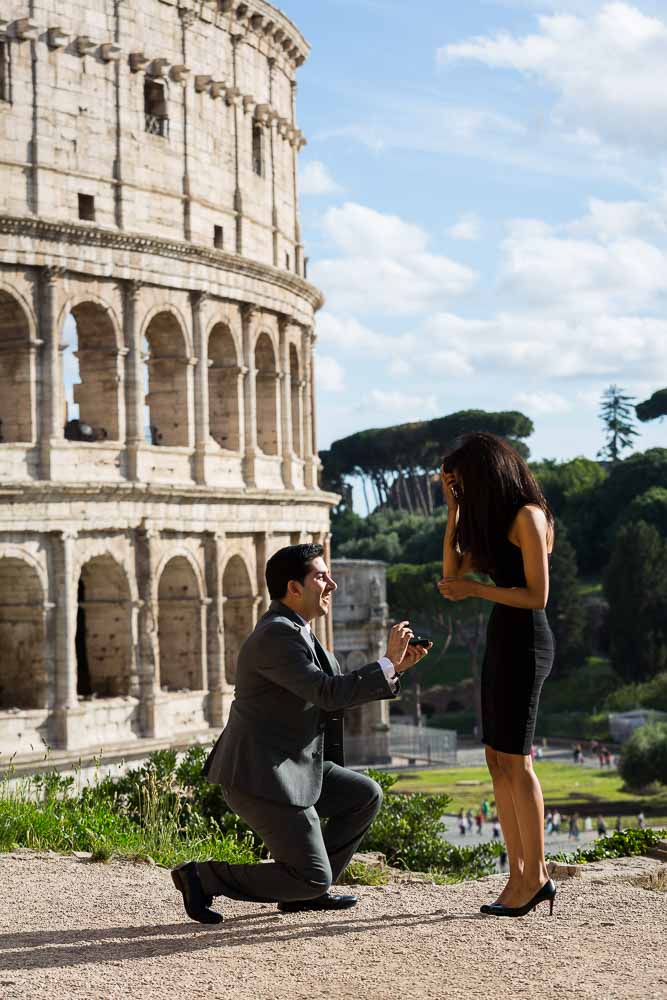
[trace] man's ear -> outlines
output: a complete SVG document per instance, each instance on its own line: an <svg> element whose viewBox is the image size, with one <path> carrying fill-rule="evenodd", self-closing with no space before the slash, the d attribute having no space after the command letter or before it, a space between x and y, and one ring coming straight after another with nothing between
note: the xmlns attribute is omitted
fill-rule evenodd
<svg viewBox="0 0 667 1000"><path fill-rule="evenodd" d="M303 586L298 581L294 580L289 580L287 590L287 595L290 597L299 599L303 592Z"/></svg>

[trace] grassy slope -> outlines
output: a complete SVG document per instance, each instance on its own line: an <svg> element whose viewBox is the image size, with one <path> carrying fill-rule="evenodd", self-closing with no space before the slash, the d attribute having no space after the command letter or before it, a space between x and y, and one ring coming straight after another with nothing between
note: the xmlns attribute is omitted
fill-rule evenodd
<svg viewBox="0 0 667 1000"><path fill-rule="evenodd" d="M667 788L657 795L642 796L622 790L622 780L616 771L599 771L559 762L543 761L534 764L542 786L547 807L549 802L570 803L581 811L585 806L590 813L596 812L595 803L600 802L619 802L619 812L623 812L623 804L636 802L639 797L648 804L663 809L667 816ZM485 767L401 772L394 790L404 792L446 793L452 797L451 810L477 808L484 798L493 799L493 791L488 771ZM480 782L472 785L460 784L462 782Z"/></svg>

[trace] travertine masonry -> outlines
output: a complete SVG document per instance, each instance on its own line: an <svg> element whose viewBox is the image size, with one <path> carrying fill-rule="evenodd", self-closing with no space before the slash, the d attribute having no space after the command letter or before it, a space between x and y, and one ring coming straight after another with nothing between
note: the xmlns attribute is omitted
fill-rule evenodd
<svg viewBox="0 0 667 1000"><path fill-rule="evenodd" d="M0 702L0 754L38 755L43 744L74 752L182 739L223 725L231 698L237 649L268 602L262 575L265 561L278 547L301 539L328 543L330 496L319 491L313 391L314 316L323 299L307 281L298 217L296 158L305 141L295 121L296 73L309 48L293 23L263 0L146 0L132 4L103 0L5 0L0 11Z"/></svg>

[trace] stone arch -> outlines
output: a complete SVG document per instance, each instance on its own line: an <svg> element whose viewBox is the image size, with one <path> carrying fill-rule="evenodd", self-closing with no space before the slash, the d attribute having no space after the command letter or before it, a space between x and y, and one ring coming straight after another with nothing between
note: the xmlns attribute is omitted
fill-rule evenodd
<svg viewBox="0 0 667 1000"><path fill-rule="evenodd" d="M160 663L160 679L162 690L173 691L189 690L194 691L203 690L204 680L202 673L202 621L203 591L201 577L189 556L182 554L173 554L164 563L158 578L158 636Z"/></svg>
<svg viewBox="0 0 667 1000"><path fill-rule="evenodd" d="M225 652L225 677L228 684L233 685L236 679L237 660L241 646L253 630L254 622L255 597L251 583L252 577L243 558L238 554L231 557L225 567L222 580L224 644Z"/></svg>
<svg viewBox="0 0 667 1000"><path fill-rule="evenodd" d="M35 407L34 388L34 323L29 312L14 291L0 285L0 443L31 443L35 438L34 417Z"/></svg>
<svg viewBox="0 0 667 1000"><path fill-rule="evenodd" d="M122 333L115 313L109 305L97 297L87 296L69 305L61 324L63 347L63 381L67 400L66 436L74 440L120 440L122 429L121 359L124 353ZM87 425L93 432L83 431L82 425Z"/></svg>
<svg viewBox="0 0 667 1000"><path fill-rule="evenodd" d="M295 344L291 343L289 347L290 406L291 410L292 440L293 452L299 457L303 457L303 438L301 388L301 376L298 352Z"/></svg>
<svg viewBox="0 0 667 1000"><path fill-rule="evenodd" d="M124 697L132 693L132 603L130 583L124 567L109 553L90 557L83 565L79 574L76 641L77 669L77 690L80 697Z"/></svg>
<svg viewBox="0 0 667 1000"><path fill-rule="evenodd" d="M221 321L214 325L209 334L208 347L209 369L208 375L209 391L209 421L211 437L225 450L236 451L240 450L240 421L238 384L239 370L239 362L236 344L230 327Z"/></svg>
<svg viewBox="0 0 667 1000"><path fill-rule="evenodd" d="M153 311L144 328L144 345L146 356L148 392L146 398L149 414L150 439L152 444L175 447L187 447L190 441L188 413L189 345L185 326L173 310L164 308Z"/></svg>
<svg viewBox="0 0 667 1000"><path fill-rule="evenodd" d="M15 709L46 709L48 702L48 684L45 660L45 592L42 577L32 560L3 552L0 556L0 647L2 651L0 670L0 710Z"/></svg>
<svg viewBox="0 0 667 1000"><path fill-rule="evenodd" d="M263 332L258 336L255 347L256 395L257 423L257 443L263 453L269 455L279 454L277 396L278 376L276 354L272 340L268 333Z"/></svg>

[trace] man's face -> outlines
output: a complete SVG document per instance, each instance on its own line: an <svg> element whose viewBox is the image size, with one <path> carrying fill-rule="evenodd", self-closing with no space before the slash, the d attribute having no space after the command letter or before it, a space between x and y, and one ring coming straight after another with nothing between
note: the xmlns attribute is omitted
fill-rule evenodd
<svg viewBox="0 0 667 1000"><path fill-rule="evenodd" d="M328 614L331 606L331 596L337 587L329 572L327 565L322 557L317 557L310 564L309 570L304 580L301 597L303 604L302 616L308 621Z"/></svg>

